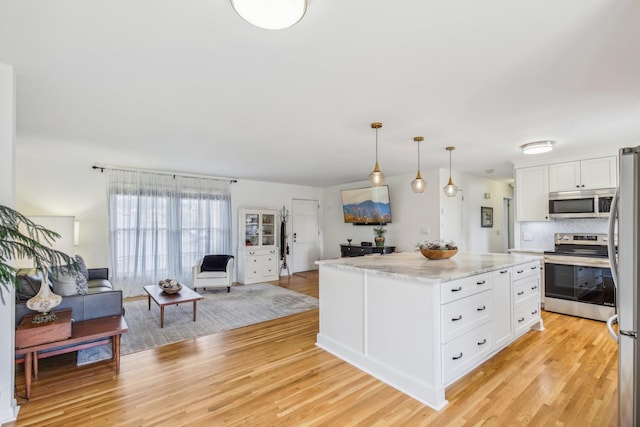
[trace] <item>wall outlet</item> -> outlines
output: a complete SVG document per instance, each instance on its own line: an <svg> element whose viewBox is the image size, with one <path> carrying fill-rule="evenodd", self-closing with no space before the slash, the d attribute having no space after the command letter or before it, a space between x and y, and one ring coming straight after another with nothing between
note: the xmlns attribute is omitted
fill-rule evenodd
<svg viewBox="0 0 640 427"><path fill-rule="evenodd" d="M429 228L421 228L420 230L420 234L424 235L428 235L430 232Z"/></svg>
<svg viewBox="0 0 640 427"><path fill-rule="evenodd" d="M533 239L533 237L531 233L523 233L522 240L525 241L532 241Z"/></svg>

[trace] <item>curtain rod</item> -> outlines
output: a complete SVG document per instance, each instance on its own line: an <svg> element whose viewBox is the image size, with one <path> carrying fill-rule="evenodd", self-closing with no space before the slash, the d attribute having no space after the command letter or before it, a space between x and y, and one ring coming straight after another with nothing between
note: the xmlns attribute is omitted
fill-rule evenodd
<svg viewBox="0 0 640 427"><path fill-rule="evenodd" d="M142 169L131 168L121 167L116 167L101 165L93 165L92 169L101 171L101 174L105 170L131 171L136 172L142 172L169 175L173 176L174 178L177 176L183 177L204 178L213 180L224 181L228 181L231 183L237 183L237 179L232 178L220 177L216 177L205 175L178 173L166 171L162 171Z"/></svg>

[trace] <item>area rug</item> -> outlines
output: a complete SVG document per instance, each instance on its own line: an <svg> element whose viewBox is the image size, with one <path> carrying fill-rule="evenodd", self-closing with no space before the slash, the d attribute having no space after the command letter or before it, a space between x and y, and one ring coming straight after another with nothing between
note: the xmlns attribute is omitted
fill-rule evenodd
<svg viewBox="0 0 640 427"><path fill-rule="evenodd" d="M128 332L122 335L121 344L121 356L172 343L266 321L318 308L318 299L277 286L261 283L231 287L231 293L224 289L213 289L199 292L205 299L197 302L197 320L193 323L193 303L187 303L165 307L164 329L160 327L160 307L152 301L150 312L146 298L124 302L125 318L129 328ZM111 358L111 345L105 345L78 351L78 365Z"/></svg>

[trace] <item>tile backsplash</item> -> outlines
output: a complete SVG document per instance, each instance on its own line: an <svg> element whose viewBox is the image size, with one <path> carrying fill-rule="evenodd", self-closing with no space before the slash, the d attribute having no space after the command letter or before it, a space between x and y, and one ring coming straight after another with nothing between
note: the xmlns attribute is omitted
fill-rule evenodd
<svg viewBox="0 0 640 427"><path fill-rule="evenodd" d="M519 249L542 250L552 250L554 246L554 233L595 233L606 234L608 231L608 220L604 218L582 218L578 219L563 219L551 220L547 222L520 222L520 244Z"/></svg>

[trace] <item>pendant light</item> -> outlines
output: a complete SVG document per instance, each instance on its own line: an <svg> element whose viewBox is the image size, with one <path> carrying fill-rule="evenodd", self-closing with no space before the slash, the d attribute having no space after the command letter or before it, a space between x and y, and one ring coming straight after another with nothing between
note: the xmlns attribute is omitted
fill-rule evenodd
<svg viewBox="0 0 640 427"><path fill-rule="evenodd" d="M413 140L417 142L418 152L418 169L416 177L411 183L411 187L414 193L421 193L425 190L426 186L426 181L421 177L420 168L420 142L425 139L421 136L416 136Z"/></svg>
<svg viewBox="0 0 640 427"><path fill-rule="evenodd" d="M380 170L378 162L378 129L382 127L382 123L378 122L371 123L371 128L375 129L376 135L376 161L374 169L369 176L370 183L374 187L383 186L385 178L383 173Z"/></svg>
<svg viewBox="0 0 640 427"><path fill-rule="evenodd" d="M450 156L449 166L450 174L448 183L443 189L444 194L448 197L455 197L459 189L458 187L454 185L452 180L451 173L451 152L456 149L454 148L456 147L450 146L445 148L447 149L445 150L449 151L449 158Z"/></svg>

